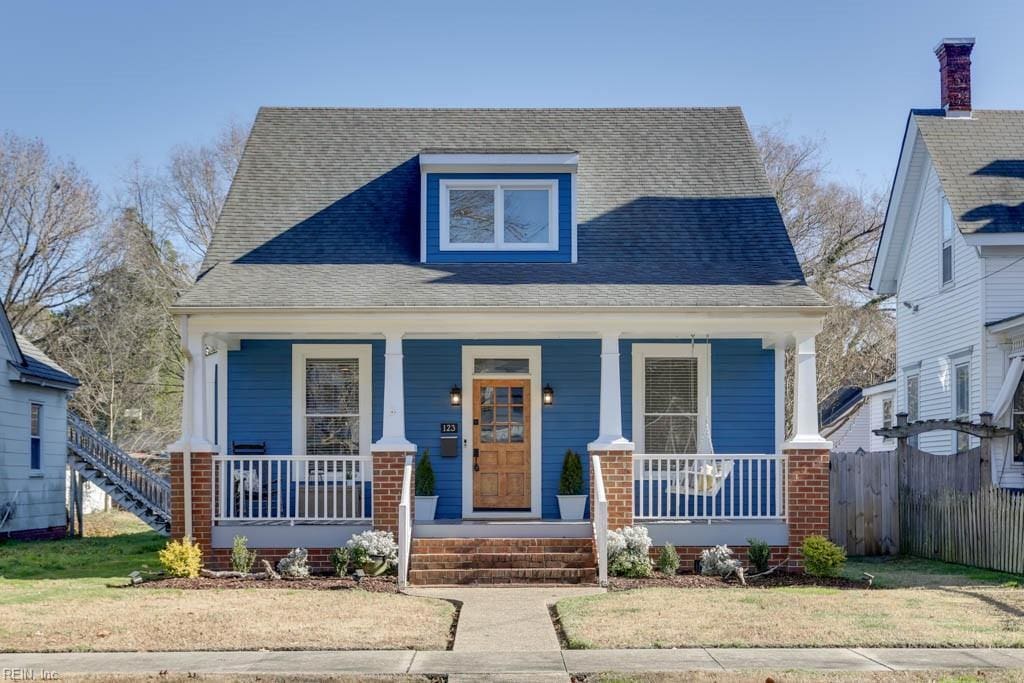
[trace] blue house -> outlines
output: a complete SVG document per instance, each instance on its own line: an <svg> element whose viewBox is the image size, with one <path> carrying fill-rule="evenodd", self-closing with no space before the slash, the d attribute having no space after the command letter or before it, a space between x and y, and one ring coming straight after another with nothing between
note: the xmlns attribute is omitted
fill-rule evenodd
<svg viewBox="0 0 1024 683"><path fill-rule="evenodd" d="M173 534L194 536L220 562L236 533L271 555L304 545L318 562L353 533L370 527L395 531L399 538L402 582L592 580L603 571L603 538L607 529L642 522L656 541L693 549L760 536L783 553L801 536L793 514L811 514L820 529L820 505L796 505L793 498L820 483L794 485L794 476L821 477L821 455L829 446L818 434L813 343L826 307L806 284L748 128L739 108L633 109L340 109L268 108L260 109L197 281L175 304L188 361L181 440L172 446L177 486ZM586 499L558 499L562 462L570 449L583 460ZM413 456L426 453L436 474L436 499L413 500ZM784 357L796 348L794 434L784 430ZM525 555L507 567L487 563L490 555L542 547L567 561L565 568ZM459 570L441 562L453 539L462 539Z"/></svg>

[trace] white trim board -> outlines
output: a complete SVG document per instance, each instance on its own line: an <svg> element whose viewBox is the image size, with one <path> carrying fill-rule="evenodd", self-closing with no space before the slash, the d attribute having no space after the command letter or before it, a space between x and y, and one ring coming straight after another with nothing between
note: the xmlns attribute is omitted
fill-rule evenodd
<svg viewBox="0 0 1024 683"><path fill-rule="evenodd" d="M508 346L481 346L463 345L462 350L462 426L463 440L462 463L462 518L467 519L513 519L520 518L533 519L542 517L542 389L541 346L520 345ZM498 512L494 511L478 512L473 511L473 478L472 459L473 446L473 397L474 361L479 358L526 358L529 362L529 374L515 377L529 377L531 402L530 448L531 462L531 508L529 512ZM500 375L480 375L481 378L497 379Z"/></svg>
<svg viewBox="0 0 1024 683"><path fill-rule="evenodd" d="M359 364L359 455L370 455L373 410L372 395L372 346L368 344L292 344L292 455L305 455L305 361L312 358L323 359L357 359Z"/></svg>
<svg viewBox="0 0 1024 683"><path fill-rule="evenodd" d="M632 366L632 440L635 445L635 453L646 453L644 428L645 362L647 358L695 358L697 362L697 393L698 405L697 444L699 453L712 452L709 436L711 431L711 379L710 375L711 359L711 344L702 342L693 344L687 342L675 344L657 343L652 344L640 343L633 343L631 348Z"/></svg>

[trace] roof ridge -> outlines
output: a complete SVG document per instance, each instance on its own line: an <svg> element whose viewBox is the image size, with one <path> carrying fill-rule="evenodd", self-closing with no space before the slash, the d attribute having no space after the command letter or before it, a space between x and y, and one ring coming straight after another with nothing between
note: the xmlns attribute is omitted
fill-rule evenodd
<svg viewBox="0 0 1024 683"><path fill-rule="evenodd" d="M462 112L485 111L503 112L507 111L526 112L646 112L697 111L725 111L742 110L741 105L687 106L635 106L607 107L454 107L356 106L304 106L282 105L261 105L258 110L291 111L342 111L365 112Z"/></svg>

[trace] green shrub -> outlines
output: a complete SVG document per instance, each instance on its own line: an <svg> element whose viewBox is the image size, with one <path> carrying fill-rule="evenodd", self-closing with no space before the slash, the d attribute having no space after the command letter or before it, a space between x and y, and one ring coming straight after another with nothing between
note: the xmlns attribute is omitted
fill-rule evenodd
<svg viewBox="0 0 1024 683"><path fill-rule="evenodd" d="M162 566L169 575L175 577L198 578L202 564L202 549L188 537L184 537L180 541L170 540L158 554Z"/></svg>
<svg viewBox="0 0 1024 683"><path fill-rule="evenodd" d="M672 544L665 544L661 550L657 562L657 567L660 572L669 575L675 575L679 569L680 561L677 552Z"/></svg>
<svg viewBox="0 0 1024 683"><path fill-rule="evenodd" d="M747 538L748 548L747 557L750 564L754 569L756 573L762 573L767 571L769 567L770 557L770 546L766 541L756 538Z"/></svg>
<svg viewBox="0 0 1024 683"><path fill-rule="evenodd" d="M611 575L629 578L646 578L651 576L652 572L650 558L633 552L623 552L616 555L610 560L608 570Z"/></svg>
<svg viewBox="0 0 1024 683"><path fill-rule="evenodd" d="M257 557L257 552L247 549L247 538L240 535L236 535L233 540L233 544L230 559L232 570L241 573L250 573Z"/></svg>
<svg viewBox="0 0 1024 683"><path fill-rule="evenodd" d="M844 565L846 560L846 551L821 535L813 535L806 538L802 544L801 553L803 557L806 572L814 576L825 577L836 576Z"/></svg>
<svg viewBox="0 0 1024 683"><path fill-rule="evenodd" d="M579 455L569 448L564 457L559 486L559 495L582 495L584 488L582 465Z"/></svg>
<svg viewBox="0 0 1024 683"><path fill-rule="evenodd" d="M429 449L425 449L421 457L417 464L415 474L415 495L420 496L431 496L435 495L435 476L429 456Z"/></svg>
<svg viewBox="0 0 1024 683"><path fill-rule="evenodd" d="M350 564L350 552L346 547L341 547L336 549L331 553L330 560L338 577L342 577L347 576Z"/></svg>

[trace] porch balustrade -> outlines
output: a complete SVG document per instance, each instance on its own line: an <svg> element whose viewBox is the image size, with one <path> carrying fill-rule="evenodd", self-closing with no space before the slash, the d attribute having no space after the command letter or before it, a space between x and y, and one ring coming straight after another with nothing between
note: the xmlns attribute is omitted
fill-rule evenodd
<svg viewBox="0 0 1024 683"><path fill-rule="evenodd" d="M637 520L748 520L785 519L787 506L786 455L779 454L634 454L634 515Z"/></svg>
<svg viewBox="0 0 1024 683"><path fill-rule="evenodd" d="M213 491L214 523L254 523L259 524L282 523L321 524L371 520L371 497L372 465L370 456L302 456L280 455L253 456L215 455L213 459L212 482Z"/></svg>

